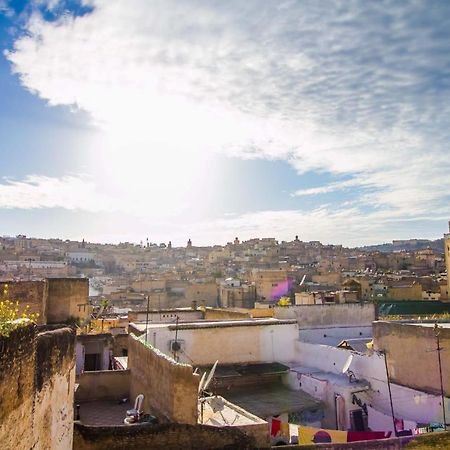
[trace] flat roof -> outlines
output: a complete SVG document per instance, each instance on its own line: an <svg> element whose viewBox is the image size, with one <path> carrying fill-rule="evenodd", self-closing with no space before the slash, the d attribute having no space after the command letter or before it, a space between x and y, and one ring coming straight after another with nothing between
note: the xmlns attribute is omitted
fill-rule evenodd
<svg viewBox="0 0 450 450"><path fill-rule="evenodd" d="M280 383L272 383L274 384L254 385L241 387L230 390L225 396L228 400L255 415L261 418L264 418L290 412L300 412L310 410L315 410L323 408L323 404L305 392L291 390Z"/></svg>
<svg viewBox="0 0 450 450"><path fill-rule="evenodd" d="M158 328L167 328L171 331L179 330L196 329L217 328L236 327L257 326L280 325L288 325L297 324L297 319L286 319L286 320L271 318L254 318L256 319L234 320L208 321L188 322L179 322L177 325L172 322L168 323L149 323L147 329ZM129 324L136 329L143 332L146 330L146 323L139 323L133 322Z"/></svg>
<svg viewBox="0 0 450 450"><path fill-rule="evenodd" d="M222 427L223 426L238 426L258 424L263 424L267 423L263 419L228 401L220 396L213 396L199 400L198 406L199 410L198 412L199 422L206 425Z"/></svg>
<svg viewBox="0 0 450 450"><path fill-rule="evenodd" d="M349 377L345 374L339 374L328 372L323 371L318 369L302 366L297 366L295 367L291 367L291 370L299 374L308 375L319 380L326 381L337 386L348 387L354 387L360 389L369 388L370 384L364 380L358 380L350 382ZM351 371L351 365L350 368Z"/></svg>

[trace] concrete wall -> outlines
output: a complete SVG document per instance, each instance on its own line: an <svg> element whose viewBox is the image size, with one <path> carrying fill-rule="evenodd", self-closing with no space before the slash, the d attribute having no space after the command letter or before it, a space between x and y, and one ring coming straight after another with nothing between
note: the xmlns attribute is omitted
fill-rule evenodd
<svg viewBox="0 0 450 450"><path fill-rule="evenodd" d="M350 368L358 378L368 381L371 387L370 393L360 395L364 400L378 410L390 416L389 396L385 366L384 357L376 352L368 355L359 354L342 349L334 347L303 342L298 342L298 366L313 368L334 374L342 374L342 369L351 353L353 358ZM436 422L442 422L442 409L439 396L429 394L394 383L391 384L393 404L396 417L412 420L423 423ZM447 411L450 404L447 400Z"/></svg>
<svg viewBox="0 0 450 450"><path fill-rule="evenodd" d="M89 316L89 308L88 304L89 290L89 280L86 278L51 278L47 280L48 282L48 293L47 318L47 323L60 323L65 321L71 317L82 320L86 320Z"/></svg>
<svg viewBox="0 0 450 450"><path fill-rule="evenodd" d="M300 328L311 328L315 327L347 325L348 326L370 326L375 319L376 315L375 305L367 303L365 304L344 304L322 305L301 305L286 307L274 307L274 317L281 319L297 319Z"/></svg>
<svg viewBox="0 0 450 450"><path fill-rule="evenodd" d="M181 343L182 349L178 354L180 361L198 366L211 365L217 360L222 364L261 362L290 362L296 360L294 343L298 340L298 324L294 321L280 323L270 319L265 321L243 320L217 324L211 323L190 325L186 324L179 324L177 333L178 339ZM171 325L169 326L149 329L149 342L167 355L171 355L170 342L175 339L176 327Z"/></svg>
<svg viewBox="0 0 450 450"><path fill-rule="evenodd" d="M125 398L129 398L130 384L130 370L122 370L106 371L85 372L76 377L76 382L80 384L75 394L75 399L77 402L81 402L110 399L119 400Z"/></svg>
<svg viewBox="0 0 450 450"><path fill-rule="evenodd" d="M131 335L129 342L128 367L131 371L130 390L130 398L134 398L139 394L144 394L144 411L152 413L163 420L172 421L179 423L197 424L197 405L199 376L193 374L193 366L178 363L171 358L137 340L135 336Z"/></svg>
<svg viewBox="0 0 450 450"><path fill-rule="evenodd" d="M245 434L235 427L214 427L203 425L169 424L135 427L111 427L107 428L97 427L88 427L77 422L74 427L74 450L115 450L132 449L173 450L213 450L217 449L250 450L265 448L258 445L252 437Z"/></svg>
<svg viewBox="0 0 450 450"><path fill-rule="evenodd" d="M439 371L436 338L433 326L414 325L380 321L374 323L373 329L374 335L374 349L386 351L390 376L392 380L399 384L433 393L440 393ZM450 396L450 358L448 354L450 347L450 328L441 328L440 333L440 347L446 350L441 352L443 386L446 396Z"/></svg>
<svg viewBox="0 0 450 450"><path fill-rule="evenodd" d="M14 330L9 337L0 337L0 441L2 449L32 448L36 450L57 449L63 450L72 448L73 398L75 376L74 367L74 347L75 335L71 329L65 328L38 334L34 325Z"/></svg>

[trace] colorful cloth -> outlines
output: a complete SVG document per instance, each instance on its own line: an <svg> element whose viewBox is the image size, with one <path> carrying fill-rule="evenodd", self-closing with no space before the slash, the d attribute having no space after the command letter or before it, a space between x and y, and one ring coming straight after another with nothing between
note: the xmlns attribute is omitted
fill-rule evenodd
<svg viewBox="0 0 450 450"><path fill-rule="evenodd" d="M391 436L391 432L376 431L366 431L362 432L350 431L348 433L347 442L365 441L374 440L385 439L390 437Z"/></svg>
<svg viewBox="0 0 450 450"><path fill-rule="evenodd" d="M299 444L324 443L343 443L347 442L347 431L343 431L326 429L316 428L304 426L298 426L298 433L299 437L298 440Z"/></svg>
<svg viewBox="0 0 450 450"><path fill-rule="evenodd" d="M271 426L271 436L275 437L276 436L280 433L281 425L281 421L276 419L272 419Z"/></svg>

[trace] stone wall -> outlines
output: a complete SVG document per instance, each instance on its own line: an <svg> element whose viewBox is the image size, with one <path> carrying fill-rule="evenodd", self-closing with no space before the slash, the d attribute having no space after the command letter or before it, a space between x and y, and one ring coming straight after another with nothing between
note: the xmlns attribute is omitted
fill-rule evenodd
<svg viewBox="0 0 450 450"><path fill-rule="evenodd" d="M152 347L141 342L134 336L130 335L129 343L128 366L131 371L130 390L130 398L134 398L139 394L144 394L144 410L158 416L161 420L171 421L179 423L197 424L197 404L199 376L193 374L193 367L187 364L180 364Z"/></svg>
<svg viewBox="0 0 450 450"><path fill-rule="evenodd" d="M118 400L129 397L130 385L130 370L116 370L112 371L106 370L105 371L85 372L77 376L76 382L79 384L77 391L75 394L75 400L79 402L94 401L98 400L111 399Z"/></svg>
<svg viewBox="0 0 450 450"><path fill-rule="evenodd" d="M254 450L263 448L256 445L255 440L234 427L214 427L203 425L171 424L164 424L153 426L125 427L110 427L106 428L98 427L88 427L75 422L74 431L74 450L113 450L132 449L136 448L158 450L212 450L216 449L231 450Z"/></svg>
<svg viewBox="0 0 450 450"><path fill-rule="evenodd" d="M371 326L372 322L376 319L376 309L374 304L367 303L363 304L343 304L321 305L301 305L286 307L274 307L274 317L281 319L297 319L300 328L308 328L328 326Z"/></svg>
<svg viewBox="0 0 450 450"><path fill-rule="evenodd" d="M77 318L81 320L86 320L89 316L89 308L88 304L89 290L89 280L86 278L47 278L48 287L47 323L60 323L65 321L69 318Z"/></svg>
<svg viewBox="0 0 450 450"><path fill-rule="evenodd" d="M5 283L0 283L0 298L2 298L4 289L6 283L8 286L8 299L12 301L19 301L19 312L24 311L26 306L29 305L29 313L39 313L38 324L47 324L64 323L70 318L76 318L82 320L89 318L89 307L88 303L89 291L89 280L86 278L48 278L48 279L36 281L13 281Z"/></svg>
<svg viewBox="0 0 450 450"><path fill-rule="evenodd" d="M73 398L75 374L74 369L74 350L75 334L69 327L38 333L36 326L31 325L14 330L9 337L0 337L0 438L1 448L7 450L21 448L32 448L36 450L57 449L70 449L72 445Z"/></svg>
<svg viewBox="0 0 450 450"><path fill-rule="evenodd" d="M37 323L42 324L46 323L46 309L48 293L48 283L44 280L39 281L20 281L0 282L0 298L3 298L3 294L6 284L8 293L6 299L19 303L19 312L21 313L25 311L27 305L29 306L28 313L39 314Z"/></svg>
<svg viewBox="0 0 450 450"><path fill-rule="evenodd" d="M436 337L433 326L427 326L379 321L373 324L374 350L386 351L390 377L393 382L416 389L436 394L440 394L440 384L438 360ZM441 328L440 333L440 347L446 349L441 354L443 387L446 396L450 396L450 360L448 353L450 346L450 328Z"/></svg>

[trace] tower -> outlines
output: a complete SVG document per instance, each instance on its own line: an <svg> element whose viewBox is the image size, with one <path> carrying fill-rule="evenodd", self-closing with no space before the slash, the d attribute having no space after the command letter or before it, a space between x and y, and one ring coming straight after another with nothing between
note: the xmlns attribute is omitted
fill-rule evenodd
<svg viewBox="0 0 450 450"><path fill-rule="evenodd" d="M192 246L192 242L190 238L189 238L187 242L187 248L191 248Z"/></svg>

